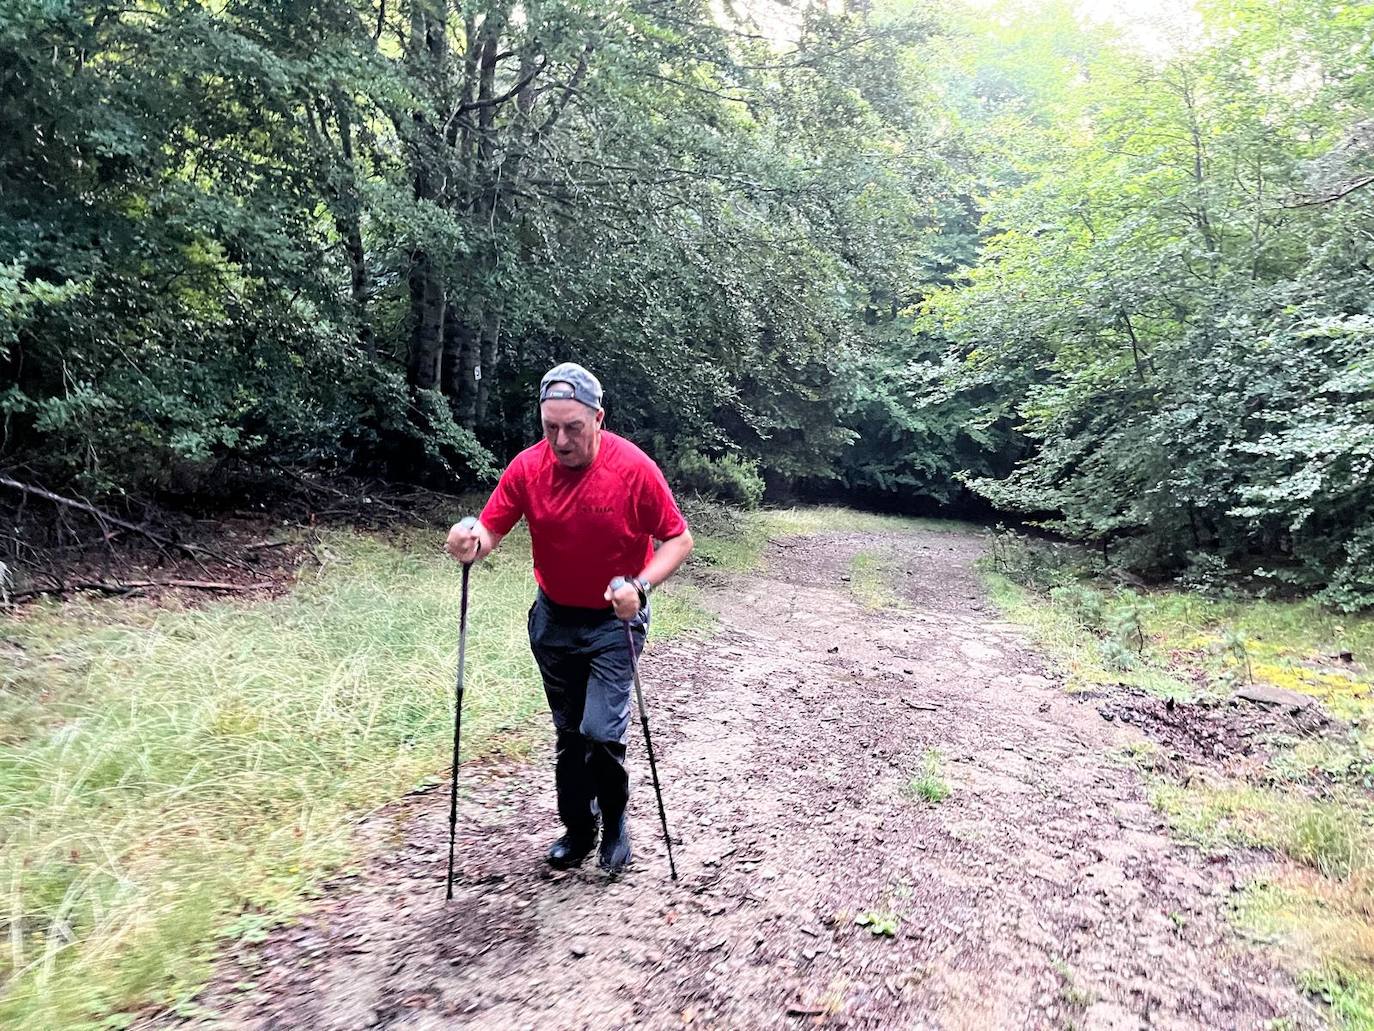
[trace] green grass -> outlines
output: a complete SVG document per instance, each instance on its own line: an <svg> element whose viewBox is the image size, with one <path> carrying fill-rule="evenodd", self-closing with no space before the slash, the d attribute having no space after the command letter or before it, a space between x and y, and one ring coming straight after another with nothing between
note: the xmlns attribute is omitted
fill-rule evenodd
<svg viewBox="0 0 1374 1031"><path fill-rule="evenodd" d="M1302 979L1303 988L1311 995L1322 1000L1340 1025L1353 1031L1374 1031L1374 979L1349 970L1337 964L1328 963L1306 973Z"/></svg>
<svg viewBox="0 0 1374 1031"><path fill-rule="evenodd" d="M946 800L951 795L951 788L941 774L940 757L937 751L929 750L924 757L923 772L909 783L907 789L909 794L929 804L938 804Z"/></svg>
<svg viewBox="0 0 1374 1031"><path fill-rule="evenodd" d="M1230 694L1237 684L1251 680L1310 694L1320 699L1331 714L1364 727L1374 716L1374 676L1367 667L1374 666L1374 617L1333 616L1310 602L1215 601L1184 590L1142 592L1124 589L1104 590L1088 585L1061 586L1047 596L1021 586L1004 576L984 568L983 577L993 601L1012 621L1022 624L1063 669L1070 691L1124 684L1164 697L1186 698L1202 694ZM1342 651L1356 656L1353 666L1335 660Z"/></svg>
<svg viewBox="0 0 1374 1031"><path fill-rule="evenodd" d="M1134 652L1130 641L1108 649L1107 622L1111 618L1110 600L1105 604L1100 628L1085 621L1083 613L1074 607L1054 602L1013 582L1005 576L984 570L983 579L991 599L1008 619L1025 627L1039 646L1053 657L1064 676L1067 690L1075 692L1122 684L1137 687L1162 697L1186 698L1197 692L1197 685L1184 677L1184 672L1156 659L1156 650L1148 645L1143 655Z"/></svg>
<svg viewBox="0 0 1374 1031"><path fill-rule="evenodd" d="M1207 849L1217 850L1228 844L1267 848L1283 854L1329 879L1352 882L1361 887L1374 878L1374 806L1361 791L1334 790L1321 800L1296 789L1263 787L1226 781L1202 786L1181 786L1160 782L1152 790L1152 800L1179 833Z"/></svg>
<svg viewBox="0 0 1374 1031"><path fill-rule="evenodd" d="M850 590L866 608L872 610L891 609L900 605L901 569L893 552L861 551L854 556L850 564Z"/></svg>
<svg viewBox="0 0 1374 1031"><path fill-rule="evenodd" d="M855 917L855 926L866 927L870 933L876 937L894 938L900 928L901 918L894 913L886 911L866 911Z"/></svg>
<svg viewBox="0 0 1374 1031"><path fill-rule="evenodd" d="M106 1026L143 1004L184 1001L205 981L219 933L255 934L293 910L310 884L355 853L351 832L358 816L445 772L450 755L460 575L432 531L412 531L390 540L334 532L324 537L325 570L307 573L289 596L255 604L217 603L199 609L83 600L36 606L5 622L0 647L0 693L5 721L0 747L0 1026L37 1029ZM473 572L463 754L522 753L543 736L543 699L526 641L525 618L531 595L527 540L518 534ZM699 610L671 590L655 598L655 637L700 623Z"/></svg>
<svg viewBox="0 0 1374 1031"><path fill-rule="evenodd" d="M1233 919L1260 940L1287 942L1296 965L1303 968L1299 980L1304 990L1329 1006L1334 1025L1358 1031L1374 1031L1374 976L1370 976L1374 958L1374 930L1369 925L1368 898L1353 897L1349 891L1336 890L1320 878L1287 875L1277 882L1253 882L1233 902Z"/></svg>

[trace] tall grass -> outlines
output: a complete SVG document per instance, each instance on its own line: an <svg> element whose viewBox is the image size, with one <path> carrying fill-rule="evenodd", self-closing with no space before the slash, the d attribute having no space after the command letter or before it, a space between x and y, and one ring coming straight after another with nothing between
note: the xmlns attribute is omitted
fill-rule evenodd
<svg viewBox="0 0 1374 1031"><path fill-rule="evenodd" d="M0 734L0 1027L43 1028L120 1025L137 1006L187 997L204 981L220 928L250 934L288 910L306 885L349 856L355 818L444 770L450 756L460 568L440 553L438 534L413 531L391 542L338 532L324 538L325 567L283 598L257 604L221 603L194 609L81 602L35 608L6 625L0 652L0 688L7 720ZM527 541L517 534L473 573L464 728L465 757L495 748L522 751L541 736L543 700L524 632L531 590ZM693 619L684 602L669 595L656 599L658 623L679 629Z"/></svg>

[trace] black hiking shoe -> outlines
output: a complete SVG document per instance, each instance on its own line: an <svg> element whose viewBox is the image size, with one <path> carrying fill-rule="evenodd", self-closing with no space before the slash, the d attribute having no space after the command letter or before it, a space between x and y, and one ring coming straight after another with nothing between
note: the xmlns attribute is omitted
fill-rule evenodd
<svg viewBox="0 0 1374 1031"><path fill-rule="evenodd" d="M594 823L589 830L584 832L568 831L549 847L546 858L549 864L558 869L567 869L579 866L597 845L597 828Z"/></svg>
<svg viewBox="0 0 1374 1031"><path fill-rule="evenodd" d="M598 863L599 867L613 875L620 873L632 860L631 843L626 819L623 811L615 821L608 817L599 850Z"/></svg>

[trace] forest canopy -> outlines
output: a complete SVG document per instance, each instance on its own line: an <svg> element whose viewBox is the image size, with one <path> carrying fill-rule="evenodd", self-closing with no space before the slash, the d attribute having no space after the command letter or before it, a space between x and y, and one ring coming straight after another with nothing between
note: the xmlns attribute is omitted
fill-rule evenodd
<svg viewBox="0 0 1374 1031"><path fill-rule="evenodd" d="M483 483L537 432L531 400L539 374L559 359L583 360L607 383L610 425L648 446L680 487L754 505L766 493L822 492L901 506L979 502L1099 547L1137 569L1201 578L1230 568L1352 608L1374 603L1374 8L1329 0L1202 3L1164 47L1063 4L715 3L690 0L99 2L0 3L0 464L11 478L115 506L235 498L286 469L361 473L454 488Z"/></svg>

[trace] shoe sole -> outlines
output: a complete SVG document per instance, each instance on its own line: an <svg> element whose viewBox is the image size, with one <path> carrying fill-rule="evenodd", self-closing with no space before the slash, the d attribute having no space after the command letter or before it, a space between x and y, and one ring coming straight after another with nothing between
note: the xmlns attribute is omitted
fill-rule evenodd
<svg viewBox="0 0 1374 1031"><path fill-rule="evenodd" d="M584 856L575 860L557 860L551 857L546 857L546 864L554 868L562 870L580 867L586 860L589 856Z"/></svg>

